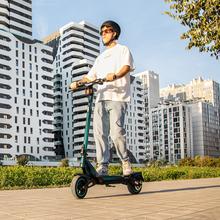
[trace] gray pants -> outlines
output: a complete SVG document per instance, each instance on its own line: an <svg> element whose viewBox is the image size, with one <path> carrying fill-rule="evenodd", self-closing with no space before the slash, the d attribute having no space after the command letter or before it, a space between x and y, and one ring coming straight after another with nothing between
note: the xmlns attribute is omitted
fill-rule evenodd
<svg viewBox="0 0 220 220"><path fill-rule="evenodd" d="M126 145L126 132L124 128L124 123L127 105L127 102L107 101L101 101L95 104L93 124L94 140L95 138L96 149L97 163L100 164L106 165L109 163L110 153L110 148L108 139L110 135L116 149L117 154L121 161L128 161L128 155Z"/></svg>

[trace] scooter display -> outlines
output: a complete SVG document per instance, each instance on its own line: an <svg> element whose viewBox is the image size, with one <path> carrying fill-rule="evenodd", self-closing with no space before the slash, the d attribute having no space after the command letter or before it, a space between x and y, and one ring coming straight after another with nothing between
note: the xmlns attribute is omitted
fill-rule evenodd
<svg viewBox="0 0 220 220"><path fill-rule="evenodd" d="M70 187L72 192L73 196L78 199L82 199L87 195L88 189L97 184L104 185L108 187L113 186L110 184L123 184L127 186L128 191L132 194L139 194L142 188L143 177L141 172L134 172L128 176L118 175L111 176L109 175L103 176L99 176L95 169L87 157L87 150L89 133L90 125L92 111L94 91L93 85L98 84L102 84L107 80L103 79L97 79L89 83L75 82L76 88L70 90L73 92L79 90L85 90L85 92L88 96L88 108L86 118L86 123L84 137L84 142L81 151L81 160L80 164L84 174L79 174L73 177Z"/></svg>

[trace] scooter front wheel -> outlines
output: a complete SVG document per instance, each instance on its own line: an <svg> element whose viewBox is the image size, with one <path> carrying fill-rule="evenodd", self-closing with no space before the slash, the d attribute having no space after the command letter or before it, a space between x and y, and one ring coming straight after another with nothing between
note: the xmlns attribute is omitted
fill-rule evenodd
<svg viewBox="0 0 220 220"><path fill-rule="evenodd" d="M74 177L71 183L71 190L74 197L78 199L82 199L86 196L88 189L88 181L86 177L82 175L78 175Z"/></svg>
<svg viewBox="0 0 220 220"><path fill-rule="evenodd" d="M127 185L128 191L132 194L136 194L140 193L140 192L142 188L142 181L140 180L133 180L133 181L128 183Z"/></svg>

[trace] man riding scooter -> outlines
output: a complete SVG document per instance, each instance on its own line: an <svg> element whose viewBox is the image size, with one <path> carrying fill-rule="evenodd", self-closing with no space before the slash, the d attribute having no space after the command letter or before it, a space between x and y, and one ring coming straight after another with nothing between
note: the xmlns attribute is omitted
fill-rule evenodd
<svg viewBox="0 0 220 220"><path fill-rule="evenodd" d="M121 32L120 26L115 21L106 21L101 25L100 32L104 46L106 47L105 51L98 56L93 66L89 72L80 82L84 83L88 83L101 78L107 81L97 87L97 95L94 112L93 123L93 129L95 142L96 146L97 166L96 170L99 176L104 176L108 175L108 167L110 155L110 148L108 138L110 136L114 144L118 156L122 162L123 174L125 176L132 174L131 164L130 164L126 146L126 132L124 128L124 123L127 106L127 104L130 100L130 72L134 70L133 63L133 59L128 47L121 45L117 42ZM74 90L77 86L76 82L74 82L70 85L70 89Z"/></svg>

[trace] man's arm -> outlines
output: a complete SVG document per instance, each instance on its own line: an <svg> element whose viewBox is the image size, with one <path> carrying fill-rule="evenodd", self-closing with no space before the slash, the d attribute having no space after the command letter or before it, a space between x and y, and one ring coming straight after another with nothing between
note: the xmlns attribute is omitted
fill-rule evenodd
<svg viewBox="0 0 220 220"><path fill-rule="evenodd" d="M110 82L111 81L113 81L120 78L124 76L131 71L131 69L129 65L124 65L120 70L118 73L111 73L107 74L106 79L106 80Z"/></svg>

